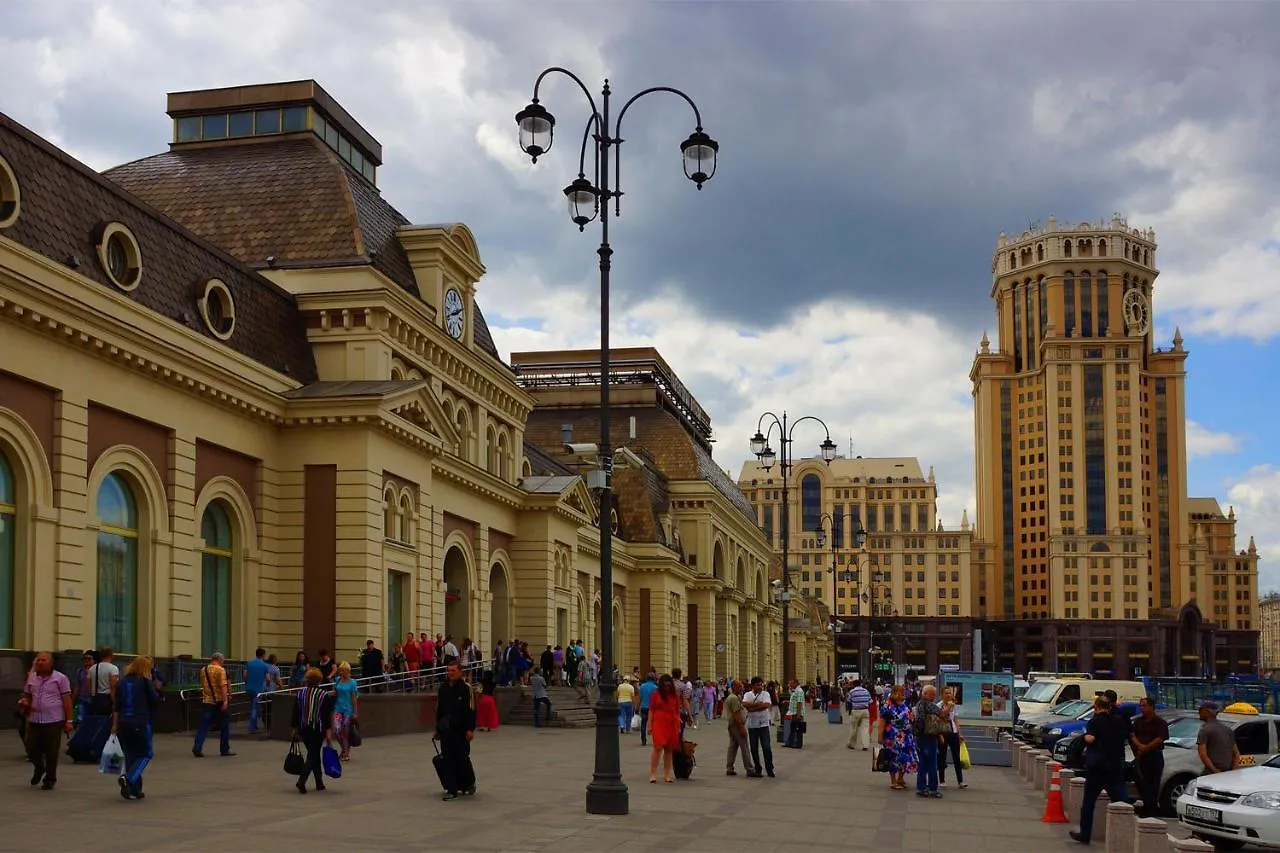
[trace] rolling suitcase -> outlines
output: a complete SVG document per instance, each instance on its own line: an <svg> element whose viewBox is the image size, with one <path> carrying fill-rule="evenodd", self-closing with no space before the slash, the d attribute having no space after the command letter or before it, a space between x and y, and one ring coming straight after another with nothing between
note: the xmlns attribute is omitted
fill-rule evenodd
<svg viewBox="0 0 1280 853"><path fill-rule="evenodd" d="M462 779L454 780L452 786L449 777L449 769L440 750L439 742L434 737L431 741L436 753L432 758L432 763L443 789L447 792L452 790L457 793L462 793L474 788L476 783L474 769L467 755Z"/></svg>
<svg viewBox="0 0 1280 853"><path fill-rule="evenodd" d="M838 702L832 702L827 709L827 714L828 722L832 724L842 724L842 705Z"/></svg>
<svg viewBox="0 0 1280 853"><path fill-rule="evenodd" d="M66 751L67 755L76 763L98 763L102 750L110 734L112 717L108 715L90 715L86 714L68 741Z"/></svg>
<svg viewBox="0 0 1280 853"><path fill-rule="evenodd" d="M682 740L679 747L673 754L673 772L676 778L685 780L690 779L693 769L696 765L695 752L697 746L696 742Z"/></svg>

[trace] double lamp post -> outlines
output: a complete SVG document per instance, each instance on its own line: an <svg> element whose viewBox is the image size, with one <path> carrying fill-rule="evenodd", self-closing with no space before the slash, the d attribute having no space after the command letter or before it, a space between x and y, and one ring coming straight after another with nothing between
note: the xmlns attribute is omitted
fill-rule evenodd
<svg viewBox="0 0 1280 853"><path fill-rule="evenodd" d="M859 522L852 532L855 554L853 568L837 569L837 550L843 543L843 525L836 522L843 522L844 517L854 521L857 517L853 512L838 516L822 513L816 538L819 548L825 546L829 534L831 547L831 563L826 569L839 583L858 584L854 589L854 599L868 607L869 646L867 650L866 667L861 674L864 679L875 679L874 666L875 660L881 650L875 647L875 616L896 616L891 595L882 599L877 595L878 569L873 556L867 555L865 547L868 533ZM891 629L879 633L888 634L890 641L889 653L892 658L894 641ZM837 636L846 623L841 620L835 632Z"/></svg>
<svg viewBox="0 0 1280 853"><path fill-rule="evenodd" d="M609 203L614 204L614 215L620 215L621 190L618 184L623 119L631 105L646 95L663 92L682 98L694 112L695 130L680 144L685 174L699 188L715 174L719 145L703 131L701 113L691 98L680 90L664 86L645 88L626 101L611 126L610 106L612 91L607 79L603 84L600 107L580 77L561 67L550 67L536 77L531 103L516 114L520 148L535 162L552 148L556 118L539 102L540 87L551 74L561 74L576 83L586 97L590 112L582 133L578 176L564 190L571 220L581 230L599 217L602 238L598 250L600 301L600 441L597 449L603 475L599 498L601 612L601 659L598 700L595 706L596 734L594 774L586 790L586 811L592 814L619 815L629 812L628 791L621 774L613 635L612 523L611 477L613 465L611 437L609 319L610 274L612 249L609 242Z"/></svg>
<svg viewBox="0 0 1280 853"><path fill-rule="evenodd" d="M780 598L781 606L782 634L781 648L784 689L789 687L793 674L793 661L789 652L789 605L791 600L789 564L790 537L789 496L792 462L792 449L794 429L805 421L813 421L821 425L827 436L819 446L821 458L827 466L836 456L836 446L831 439L829 428L819 417L808 415L790 422L785 409L780 417L769 410L758 418L757 432L750 440L749 448L757 458L763 470L770 471L775 464L780 464L780 475L782 483L782 494L780 528L782 554ZM777 429L780 457L768 442Z"/></svg>

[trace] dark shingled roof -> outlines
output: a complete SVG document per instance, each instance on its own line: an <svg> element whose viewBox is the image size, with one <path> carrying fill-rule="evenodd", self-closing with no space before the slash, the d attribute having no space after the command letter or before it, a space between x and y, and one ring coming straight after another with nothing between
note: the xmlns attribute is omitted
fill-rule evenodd
<svg viewBox="0 0 1280 853"><path fill-rule="evenodd" d="M564 465L537 446L526 441L523 445L524 456L530 461L531 474L535 475L546 476L575 475L576 471Z"/></svg>
<svg viewBox="0 0 1280 853"><path fill-rule="evenodd" d="M78 273L265 366L305 383L316 380L316 369L303 318L293 297L228 254L66 154L4 114L0 114L0 152L16 174L21 193L21 210L17 221L2 232L4 236L57 262L73 267ZM138 240L143 270L139 287L125 294L112 283L98 259L97 242L103 224L120 221ZM197 300L204 283L212 277L224 282L233 296L236 322L231 338L224 343L211 334L201 318Z"/></svg>
<svg viewBox="0 0 1280 853"><path fill-rule="evenodd" d="M370 265L411 295L420 296L409 260L395 233L398 227L412 223L384 199L379 190L354 172L313 133L282 138L250 139L204 147L182 147L106 170L105 175L251 266L265 268L271 255L278 267ZM473 337L477 348L501 362L491 334L478 304L473 312Z"/></svg>
<svg viewBox="0 0 1280 853"><path fill-rule="evenodd" d="M427 385L423 380L383 380L319 381L287 392L283 395L290 399L325 399L349 397L384 397L410 388Z"/></svg>

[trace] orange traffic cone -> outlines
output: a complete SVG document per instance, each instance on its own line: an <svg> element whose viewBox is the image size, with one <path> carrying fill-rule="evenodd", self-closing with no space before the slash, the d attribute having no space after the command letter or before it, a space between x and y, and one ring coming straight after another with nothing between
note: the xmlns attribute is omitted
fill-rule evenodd
<svg viewBox="0 0 1280 853"><path fill-rule="evenodd" d="M1053 761L1051 779L1042 822L1049 823L1067 823L1068 819L1065 813L1061 790L1060 772L1061 764Z"/></svg>

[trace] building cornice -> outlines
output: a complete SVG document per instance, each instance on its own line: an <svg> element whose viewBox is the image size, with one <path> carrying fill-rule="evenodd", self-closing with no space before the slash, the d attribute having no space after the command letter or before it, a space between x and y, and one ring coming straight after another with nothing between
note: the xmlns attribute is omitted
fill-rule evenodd
<svg viewBox="0 0 1280 853"><path fill-rule="evenodd" d="M0 315L69 345L84 349L100 359L107 359L156 381L201 397L236 412L275 425L282 424L285 404L279 394L299 387L300 383L146 308L121 294L117 294L61 265L0 237L0 254L6 255L0 267ZM15 293L4 287L7 279L15 277L20 289Z"/></svg>
<svg viewBox="0 0 1280 853"><path fill-rule="evenodd" d="M515 485L507 483L480 467L464 461L453 455L441 455L433 461L433 472L435 476L462 486L471 493L483 496L509 507L519 509L524 507L528 494Z"/></svg>

